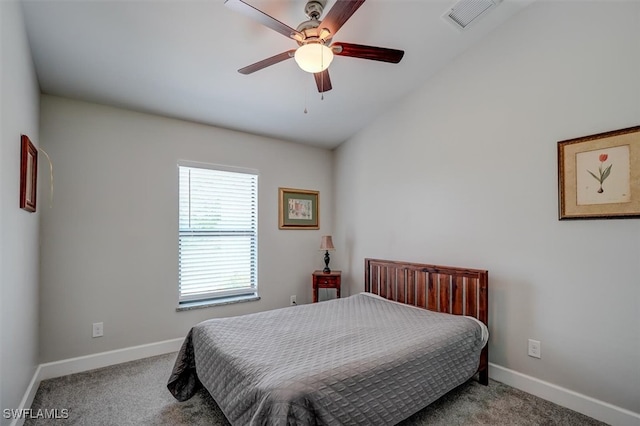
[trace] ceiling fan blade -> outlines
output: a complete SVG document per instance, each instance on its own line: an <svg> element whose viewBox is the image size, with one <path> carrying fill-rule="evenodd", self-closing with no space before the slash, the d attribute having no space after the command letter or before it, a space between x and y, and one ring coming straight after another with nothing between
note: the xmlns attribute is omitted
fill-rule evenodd
<svg viewBox="0 0 640 426"><path fill-rule="evenodd" d="M238 12L279 33L289 38L295 39L295 36L301 39L305 38L301 33L267 14L243 1L244 0L225 0L225 5L226 5L233 10Z"/></svg>
<svg viewBox="0 0 640 426"><path fill-rule="evenodd" d="M346 56L393 63L399 63L403 57L405 51L394 49L348 43L337 42L330 47L335 55Z"/></svg>
<svg viewBox="0 0 640 426"><path fill-rule="evenodd" d="M337 0L336 2L328 12L320 24L318 28L327 28L333 37L343 25L355 12L364 2L366 0Z"/></svg>
<svg viewBox="0 0 640 426"><path fill-rule="evenodd" d="M314 73L314 75L318 90L318 92L322 93L331 90L332 88L328 70L323 71L318 73Z"/></svg>
<svg viewBox="0 0 640 426"><path fill-rule="evenodd" d="M267 67L278 63L293 57L296 49L293 49L268 58L247 66L238 70L239 73L247 75L260 70Z"/></svg>

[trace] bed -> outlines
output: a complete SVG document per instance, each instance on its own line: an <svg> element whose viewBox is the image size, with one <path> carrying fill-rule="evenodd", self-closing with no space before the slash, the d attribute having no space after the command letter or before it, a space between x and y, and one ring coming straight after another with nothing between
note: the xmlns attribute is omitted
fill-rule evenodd
<svg viewBox="0 0 640 426"><path fill-rule="evenodd" d="M481 383L488 384L487 314L488 272L482 270L373 259L365 259L365 291L345 298L234 317L208 320L193 327L185 338L167 385L173 396L180 401L188 400L204 385L232 425L313 425L354 424L381 425L397 424L477 374Z"/></svg>

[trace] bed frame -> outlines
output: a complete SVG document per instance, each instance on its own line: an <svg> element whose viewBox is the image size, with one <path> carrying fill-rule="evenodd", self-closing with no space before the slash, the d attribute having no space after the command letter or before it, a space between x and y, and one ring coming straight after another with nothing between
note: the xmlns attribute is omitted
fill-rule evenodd
<svg viewBox="0 0 640 426"><path fill-rule="evenodd" d="M434 311L475 317L488 326L488 271L472 269L395 261L373 259L367 258L365 262L365 291L375 294L390 300ZM480 383L488 386L488 343L481 352L480 363L478 370Z"/></svg>

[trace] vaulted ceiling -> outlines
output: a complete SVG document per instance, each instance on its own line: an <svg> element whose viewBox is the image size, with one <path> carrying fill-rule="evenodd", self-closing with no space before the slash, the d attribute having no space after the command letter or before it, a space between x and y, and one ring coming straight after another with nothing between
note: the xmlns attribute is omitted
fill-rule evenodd
<svg viewBox="0 0 640 426"><path fill-rule="evenodd" d="M329 68L333 89L320 96L313 75L302 71L293 60L287 60L251 74L242 76L237 70L252 63L297 47L294 41L225 6L224 0L137 0L69 0L23 0L27 30L38 79L43 93L100 103L328 148L337 146L413 91L479 40L529 4L533 0L506 0L461 32L441 17L457 2L441 0L367 0L343 26L332 40L405 50L405 56L398 65L337 55ZM304 12L305 0L244 0L294 29L307 18ZM336 0L328 0L325 11L332 7Z"/></svg>

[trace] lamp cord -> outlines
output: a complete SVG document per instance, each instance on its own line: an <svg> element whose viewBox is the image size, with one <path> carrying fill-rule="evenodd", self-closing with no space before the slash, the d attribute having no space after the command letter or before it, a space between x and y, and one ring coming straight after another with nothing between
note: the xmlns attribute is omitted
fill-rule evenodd
<svg viewBox="0 0 640 426"><path fill-rule="evenodd" d="M53 167L52 162L49 156L46 152L45 150L40 147L36 148L45 155L48 161L50 168L50 197L49 208L53 207L52 206L53 194L54 188L54 184Z"/></svg>

